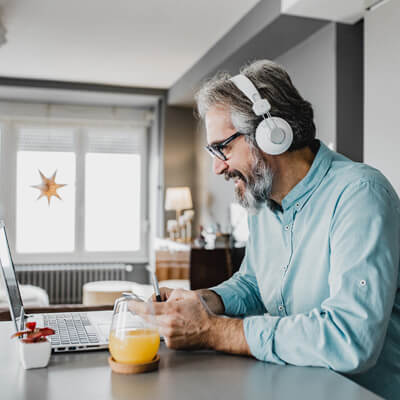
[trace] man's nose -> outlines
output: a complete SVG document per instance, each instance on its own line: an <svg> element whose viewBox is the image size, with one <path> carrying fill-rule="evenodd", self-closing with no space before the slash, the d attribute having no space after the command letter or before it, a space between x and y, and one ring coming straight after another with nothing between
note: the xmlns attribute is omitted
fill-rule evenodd
<svg viewBox="0 0 400 400"><path fill-rule="evenodd" d="M214 172L215 174L219 175L223 173L228 168L228 164L224 161L220 159L216 158L214 158L213 166Z"/></svg>

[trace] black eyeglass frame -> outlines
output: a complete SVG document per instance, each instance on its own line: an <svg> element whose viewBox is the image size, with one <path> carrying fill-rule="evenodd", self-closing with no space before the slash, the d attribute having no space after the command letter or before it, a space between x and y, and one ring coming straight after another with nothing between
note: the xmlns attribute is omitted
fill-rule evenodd
<svg viewBox="0 0 400 400"><path fill-rule="evenodd" d="M212 156L217 158L223 161L227 161L227 158L222 151L228 144L240 136L244 135L243 133L237 132L232 135L223 141L222 142L210 144L205 146L205 148L211 155Z"/></svg>

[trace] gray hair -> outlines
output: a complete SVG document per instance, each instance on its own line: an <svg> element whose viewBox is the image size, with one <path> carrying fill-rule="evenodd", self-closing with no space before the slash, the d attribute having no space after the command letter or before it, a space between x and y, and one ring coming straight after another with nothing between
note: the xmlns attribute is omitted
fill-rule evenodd
<svg viewBox="0 0 400 400"><path fill-rule="evenodd" d="M310 144L315 137L315 126L313 120L313 110L311 104L302 97L294 86L287 72L280 65L268 60L258 60L242 68L240 72L251 80L263 98L267 98L271 105L270 115L285 119L292 128L294 139L289 151L300 149ZM203 85L196 95L197 108L199 116L203 119L210 108L216 105L224 106L230 108L232 124L238 131L246 135L246 140L255 147L255 132L256 128L263 118L255 115L252 109L252 103L236 86L230 79L231 75L227 73L219 73Z"/></svg>

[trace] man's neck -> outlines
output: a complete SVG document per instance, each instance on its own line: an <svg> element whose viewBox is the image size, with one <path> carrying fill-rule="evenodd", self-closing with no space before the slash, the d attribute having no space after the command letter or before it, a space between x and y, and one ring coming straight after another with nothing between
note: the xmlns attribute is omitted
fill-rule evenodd
<svg viewBox="0 0 400 400"><path fill-rule="evenodd" d="M275 156L272 162L274 171L274 182L270 199L281 205L283 199L307 174L313 162L315 155L308 146L305 148L291 152L287 152L279 156Z"/></svg>

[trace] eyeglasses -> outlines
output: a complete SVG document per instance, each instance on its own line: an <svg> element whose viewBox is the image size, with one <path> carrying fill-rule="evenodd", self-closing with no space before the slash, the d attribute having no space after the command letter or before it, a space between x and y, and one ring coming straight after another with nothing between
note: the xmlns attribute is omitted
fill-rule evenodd
<svg viewBox="0 0 400 400"><path fill-rule="evenodd" d="M237 132L232 135L223 141L219 143L215 143L211 144L205 146L205 149L209 152L211 156L215 157L223 161L227 161L227 158L223 152L223 149L231 142L235 139L244 134L239 132Z"/></svg>

